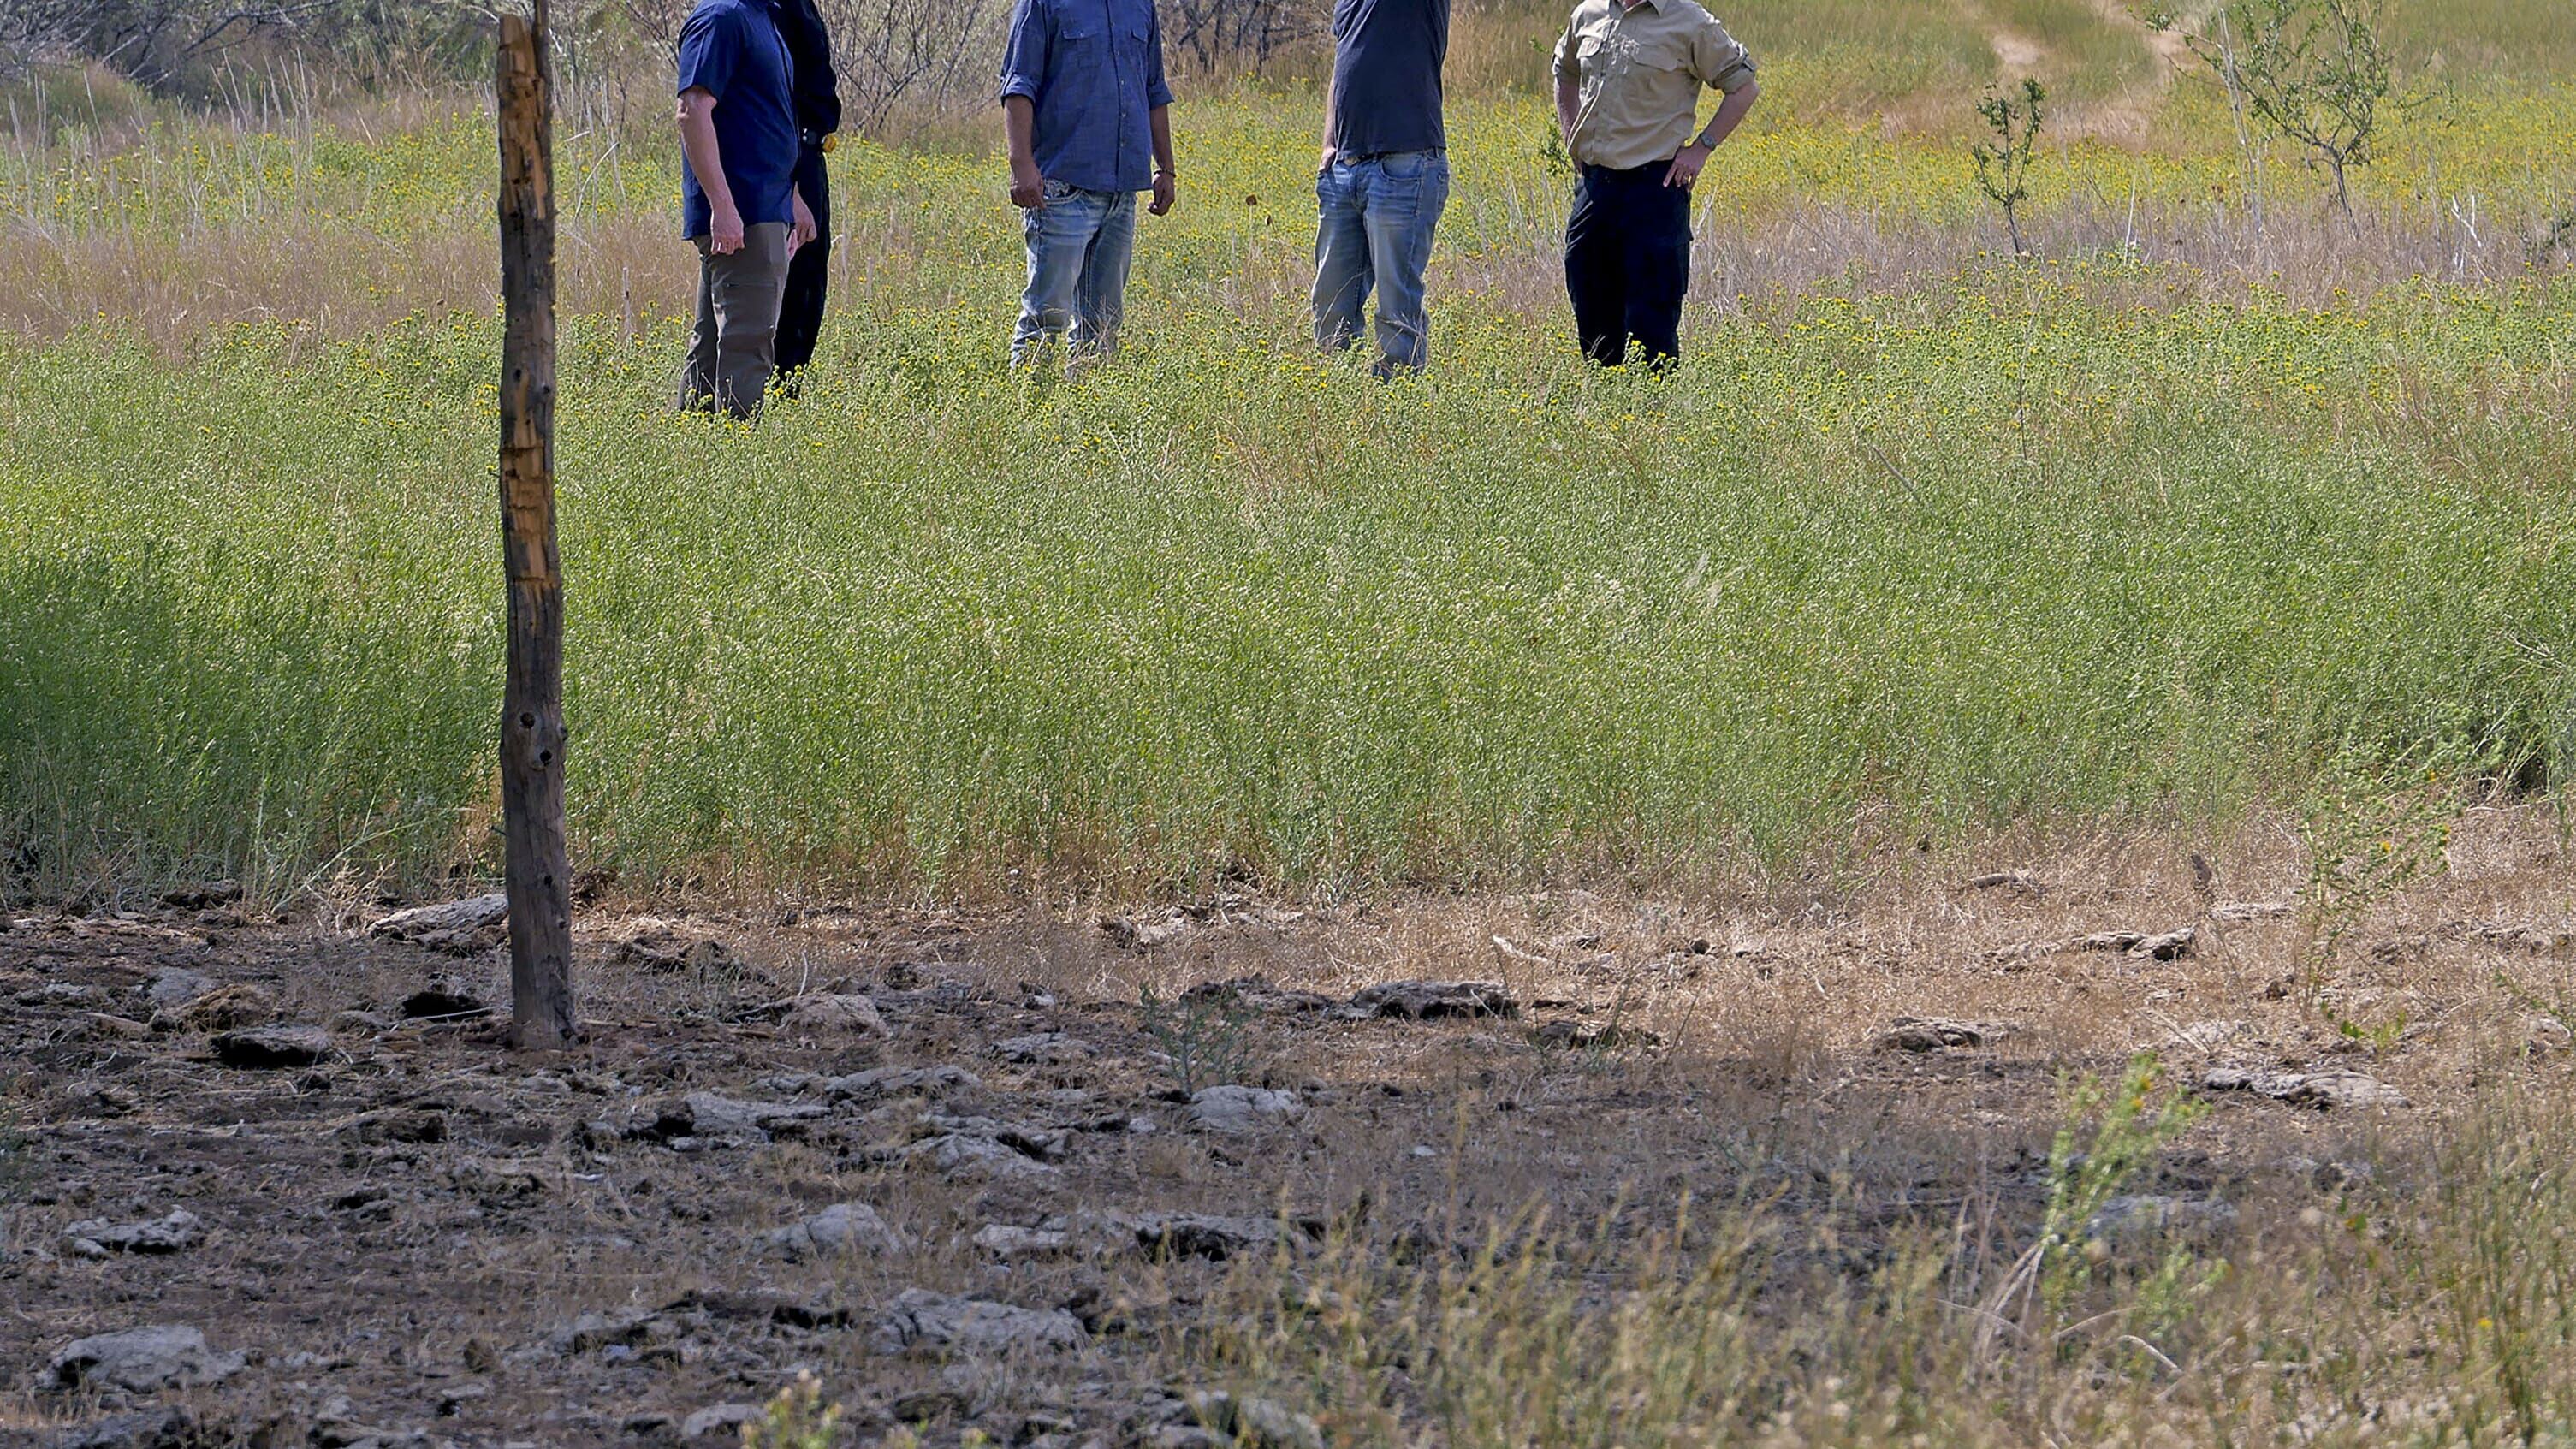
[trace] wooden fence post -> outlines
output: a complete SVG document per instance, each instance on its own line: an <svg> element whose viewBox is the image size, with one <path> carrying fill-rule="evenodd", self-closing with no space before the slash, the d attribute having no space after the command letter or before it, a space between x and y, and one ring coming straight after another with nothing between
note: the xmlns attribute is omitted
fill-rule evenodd
<svg viewBox="0 0 2576 1449"><path fill-rule="evenodd" d="M562 595L553 493L553 434L555 391L555 232L546 0L534 0L531 17L506 14L500 22L497 67L500 180L498 205L505 329L500 396L499 484L509 602L507 678L500 742L513 1003L513 1045L523 1050L567 1047L579 1036L570 982L569 866L564 824L564 724L561 709Z"/></svg>

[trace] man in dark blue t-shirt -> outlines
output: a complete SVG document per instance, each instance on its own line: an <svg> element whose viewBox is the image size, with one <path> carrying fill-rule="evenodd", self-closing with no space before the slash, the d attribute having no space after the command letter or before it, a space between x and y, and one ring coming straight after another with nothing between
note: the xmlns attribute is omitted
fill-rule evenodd
<svg viewBox="0 0 2576 1449"><path fill-rule="evenodd" d="M1424 276L1449 186L1442 113L1442 77L1450 20L1449 0L1336 0L1333 27L1336 46L1317 189L1320 215L1313 307L1317 343L1332 351L1351 347L1362 331L1364 306L1373 287L1378 296L1376 374L1382 378L1423 368L1429 355Z"/></svg>
<svg viewBox="0 0 2576 1449"><path fill-rule="evenodd" d="M782 297L790 258L814 233L813 217L793 184L799 146L788 55L769 10L760 0L699 0L682 29L678 57L676 110L682 144L684 233L701 251L701 282L697 320L682 386L682 407L714 406L742 419L756 414L770 381Z"/></svg>

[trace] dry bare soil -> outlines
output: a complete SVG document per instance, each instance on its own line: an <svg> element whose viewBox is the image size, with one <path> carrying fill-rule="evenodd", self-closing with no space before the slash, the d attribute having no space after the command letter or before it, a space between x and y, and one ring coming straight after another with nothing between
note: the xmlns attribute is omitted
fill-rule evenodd
<svg viewBox="0 0 2576 1449"><path fill-rule="evenodd" d="M1978 862L1882 859L1844 879L1767 880L1684 904L1605 890L1299 904L1230 896L1135 912L1039 903L987 913L595 902L581 921L588 1044L569 1055L513 1056L498 1044L505 969L488 929L394 922L388 900L262 920L220 891L137 910L19 908L0 931L0 1164L0 1439L11 1443L624 1444L731 1441L742 1413L810 1370L869 1442L912 1423L929 1443L1217 1443L1186 1395L1234 1385L1196 1355L1228 1286L1336 1240L1395 1262L1452 1254L1539 1202L1560 1222L1670 1221L1681 1198L1852 1209L1839 1249L1868 1262L1868 1226L1975 1221L2004 1241L2027 1228L2071 1073L2108 1074L2152 1048L2211 1108L2137 1186L2157 1214L2220 1214L2253 1233L2405 1159L2505 1045L2522 1071L2561 1075L2570 883L2553 819L2509 809L2469 815L2449 844L2447 872L2356 921L2325 980L2302 970L2304 854L2262 825L2223 845L2142 838L1991 852ZM1236 1417L1244 1438L1297 1442L1306 1426ZM202 1333L89 1342L154 1325Z"/></svg>

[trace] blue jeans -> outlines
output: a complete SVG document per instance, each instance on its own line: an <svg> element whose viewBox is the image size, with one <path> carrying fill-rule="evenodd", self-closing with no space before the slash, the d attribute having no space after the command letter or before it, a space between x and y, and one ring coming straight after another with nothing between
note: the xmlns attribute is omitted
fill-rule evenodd
<svg viewBox="0 0 2576 1449"><path fill-rule="evenodd" d="M1364 306L1373 287L1378 294L1377 327L1381 376L1398 369L1420 370L1428 359L1428 327L1424 276L1451 179L1445 152L1419 151L1335 160L1319 174L1317 185L1320 213L1313 305L1316 339L1326 349L1348 348L1362 334Z"/></svg>
<svg viewBox="0 0 2576 1449"><path fill-rule="evenodd" d="M1045 184L1044 205L1023 213L1029 275L1012 343L1013 365L1025 364L1036 350L1069 333L1070 355L1078 360L1113 353L1131 263L1136 210L1134 194L1086 191L1050 181Z"/></svg>

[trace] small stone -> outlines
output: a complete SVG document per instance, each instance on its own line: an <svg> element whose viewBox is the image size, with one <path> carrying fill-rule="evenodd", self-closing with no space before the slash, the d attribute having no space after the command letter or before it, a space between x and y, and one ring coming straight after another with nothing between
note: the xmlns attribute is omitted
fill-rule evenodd
<svg viewBox="0 0 2576 1449"><path fill-rule="evenodd" d="M729 1438L738 1437L744 1426L758 1423L765 1417L765 1410L759 1405L736 1402L726 1402L705 1407L691 1413L681 1422L680 1431L683 1440L694 1440L722 1434Z"/></svg>
<svg viewBox="0 0 2576 1449"><path fill-rule="evenodd" d="M196 1417L184 1406L175 1406L120 1414L70 1428L51 1441L52 1449L196 1449L202 1442Z"/></svg>
<svg viewBox="0 0 2576 1449"><path fill-rule="evenodd" d="M2282 902L2232 902L2216 904L2210 908L2209 915L2212 920L2227 923L2241 923L2287 915L2295 909L2292 905Z"/></svg>
<svg viewBox="0 0 2576 1449"><path fill-rule="evenodd" d="M2008 1034L2012 1029L2007 1023L1961 1021L1938 1018L1897 1017L1874 1043L1882 1050L1922 1053L1953 1049L1973 1049L1985 1045L1990 1039Z"/></svg>
<svg viewBox="0 0 2576 1449"><path fill-rule="evenodd" d="M145 989L146 1000L155 1008L162 1010L177 1010L217 989L218 983L212 978L201 973L174 967L160 970Z"/></svg>
<svg viewBox="0 0 2576 1449"><path fill-rule="evenodd" d="M217 1061L226 1066L245 1069L305 1068L327 1059L334 1049L329 1031L317 1026L274 1026L222 1033L213 1038L211 1046Z"/></svg>
<svg viewBox="0 0 2576 1449"><path fill-rule="evenodd" d="M949 1296L916 1289L902 1292L891 1311L880 1321L871 1342L881 1352L897 1352L918 1347L987 1354L1025 1351L1078 1349L1088 1342L1088 1335L1075 1315L1063 1310L1034 1310L983 1300Z"/></svg>
<svg viewBox="0 0 2576 1449"><path fill-rule="evenodd" d="M787 1012L781 1023L783 1029L793 1035L808 1037L863 1035L884 1037L892 1034L871 998L857 994L827 994L803 998Z"/></svg>
<svg viewBox="0 0 2576 1449"><path fill-rule="evenodd" d="M873 1069L829 1080L823 1086L824 1093L836 1101L871 1098L892 1095L981 1089L983 1083L974 1073L953 1065L940 1065L930 1067L908 1068L887 1067Z"/></svg>
<svg viewBox="0 0 2576 1449"><path fill-rule="evenodd" d="M2237 1219L2235 1206L2214 1197L2190 1197L2135 1193L2109 1199L2087 1224L2087 1232L2095 1237L2116 1240L2166 1232L2203 1232L2225 1227Z"/></svg>
<svg viewBox="0 0 2576 1449"><path fill-rule="evenodd" d="M2253 1027L2245 1021L2230 1019L2214 1019L2190 1023L2177 1028L2172 1035L2175 1044L2190 1050L2208 1052L2253 1033Z"/></svg>
<svg viewBox="0 0 2576 1449"><path fill-rule="evenodd" d="M903 1162L924 1163L944 1177L960 1180L1054 1175L1059 1169L992 1138L978 1133L951 1132L916 1141L900 1151Z"/></svg>
<svg viewBox="0 0 2576 1449"><path fill-rule="evenodd" d="M658 1109L655 1121L638 1135L664 1141L685 1138L739 1141L764 1141L775 1135L792 1135L797 1124L827 1115L828 1109L820 1105L760 1102L732 1098L710 1092L691 1092L665 1101Z"/></svg>
<svg viewBox="0 0 2576 1449"><path fill-rule="evenodd" d="M1069 1065L1090 1060L1097 1054L1091 1046L1060 1031L1030 1034L1006 1039L995 1044L994 1052L1006 1062L1031 1065Z"/></svg>
<svg viewBox="0 0 2576 1449"><path fill-rule="evenodd" d="M994 1224L988 1224L972 1236L971 1243L989 1256L1002 1261L1063 1255L1073 1250L1073 1236L1065 1231Z"/></svg>
<svg viewBox="0 0 2576 1449"><path fill-rule="evenodd" d="M174 1387L190 1387L219 1383L240 1371L246 1361L242 1354L220 1354L210 1349L202 1331L185 1325L153 1325L87 1337L69 1344L52 1357L42 1381L45 1387L61 1390L114 1389L143 1395Z"/></svg>
<svg viewBox="0 0 2576 1449"><path fill-rule="evenodd" d="M1267 1399L1235 1396L1224 1391L1203 1391L1187 1396L1188 1411L1204 1426L1227 1438L1220 1441L1245 1449L1324 1449L1324 1439L1317 1420Z"/></svg>
<svg viewBox="0 0 2576 1449"><path fill-rule="evenodd" d="M870 1204L846 1201L829 1207L809 1219L768 1233L767 1245L793 1259L838 1256L855 1253L877 1255L902 1251L902 1240Z"/></svg>
<svg viewBox="0 0 2576 1449"><path fill-rule="evenodd" d="M687 937L666 926L655 926L620 941L611 949L610 960L616 964L637 966L656 973L712 975L729 971L739 965L729 948L714 939Z"/></svg>
<svg viewBox="0 0 2576 1449"><path fill-rule="evenodd" d="M1421 1021L1453 1018L1516 1017L1520 1009L1502 982L1465 980L1457 981L1409 980L1367 987L1351 997L1345 1009L1348 1015Z"/></svg>
<svg viewBox="0 0 2576 1449"><path fill-rule="evenodd" d="M149 1039L153 1033L151 1027L146 1023L104 1012L96 1012L85 1015L80 1026L80 1036L89 1041L137 1041Z"/></svg>
<svg viewBox="0 0 2576 1449"><path fill-rule="evenodd" d="M415 992L400 1003L399 1014L405 1020L450 1020L478 1018L490 1014L494 1008L460 989L444 985L434 985Z"/></svg>
<svg viewBox="0 0 2576 1449"><path fill-rule="evenodd" d="M2409 1100L2398 1090L2362 1073L2350 1071L2304 1073L2217 1067L2204 1074L2203 1086L2210 1091L2245 1091L2292 1105L2320 1110L2407 1106Z"/></svg>
<svg viewBox="0 0 2576 1449"><path fill-rule="evenodd" d="M1203 1088L1189 1099L1189 1120L1200 1129L1227 1135L1244 1135L1295 1122L1305 1116L1305 1107L1292 1092L1236 1085Z"/></svg>
<svg viewBox="0 0 2576 1449"><path fill-rule="evenodd" d="M196 1245L203 1237L202 1221L184 1209L175 1209L164 1218L118 1225L104 1219L84 1220L67 1225L63 1234L83 1256L100 1257L114 1252L159 1255L176 1253Z"/></svg>
<svg viewBox="0 0 2576 1449"><path fill-rule="evenodd" d="M2192 954L2197 938L2197 930L2191 927L2185 927L2178 930L2145 937L2129 948L2128 954L2135 959L2151 959L2159 961L2173 961Z"/></svg>
<svg viewBox="0 0 2576 1449"><path fill-rule="evenodd" d="M1563 1050L1612 1050L1632 1046L1655 1046L1661 1044L1661 1038L1650 1031L1615 1023L1593 1024L1557 1020L1540 1027L1531 1033L1532 1044L1542 1049Z"/></svg>
<svg viewBox="0 0 2576 1449"><path fill-rule="evenodd" d="M382 918L369 927L368 935L412 942L436 949L467 954L489 946L477 945L507 921L508 901L506 893L494 893L463 900L402 910ZM499 944L495 937L488 944Z"/></svg>
<svg viewBox="0 0 2576 1449"><path fill-rule="evenodd" d="M155 1020L168 1020L184 1030L214 1032L241 1030L275 1021L280 1011L274 995L264 988L250 983L222 987L194 999L176 1011Z"/></svg>
<svg viewBox="0 0 2576 1449"><path fill-rule="evenodd" d="M240 901L243 895L242 887L233 880L219 880L198 884L178 887L165 892L158 899L158 905L177 910L203 910Z"/></svg>
<svg viewBox="0 0 2576 1449"><path fill-rule="evenodd" d="M2090 933L2078 939L2075 944L2088 950L2128 952L2148 938L2144 932L2120 930Z"/></svg>

